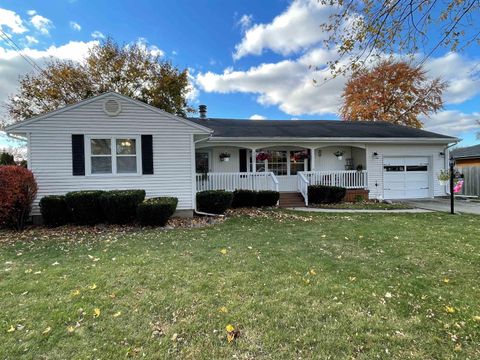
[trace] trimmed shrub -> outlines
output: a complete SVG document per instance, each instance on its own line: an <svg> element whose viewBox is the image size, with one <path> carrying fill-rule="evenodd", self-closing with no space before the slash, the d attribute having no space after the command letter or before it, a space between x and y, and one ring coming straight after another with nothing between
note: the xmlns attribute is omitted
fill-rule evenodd
<svg viewBox="0 0 480 360"><path fill-rule="evenodd" d="M235 190L233 193L233 197L231 205L231 207L235 208L248 207L254 207L256 206L257 198L257 192L252 190L246 190L238 189L240 190Z"/></svg>
<svg viewBox="0 0 480 360"><path fill-rule="evenodd" d="M231 205L233 197L233 193L222 190L210 190L208 191L204 191L197 193L196 197L198 210L202 212L216 214L223 214L226 210Z"/></svg>
<svg viewBox="0 0 480 360"><path fill-rule="evenodd" d="M317 185L310 185L308 188L308 196L309 202L313 204L328 203L338 203L342 201L346 193L346 189L342 187L329 186Z"/></svg>
<svg viewBox="0 0 480 360"><path fill-rule="evenodd" d="M67 224L71 219L71 211L67 204L65 196L61 195L50 195L42 198L39 203L44 225L53 227Z"/></svg>
<svg viewBox="0 0 480 360"><path fill-rule="evenodd" d="M148 199L140 203L137 208L137 218L141 225L146 226L165 226L169 219L174 213L176 209L178 203L178 199L173 197L158 197Z"/></svg>
<svg viewBox="0 0 480 360"><path fill-rule="evenodd" d="M327 203L327 199L329 194L329 188L331 187L320 185L309 185L308 188L308 202L314 204Z"/></svg>
<svg viewBox="0 0 480 360"><path fill-rule="evenodd" d="M0 165L16 165L13 155L4 151L0 155Z"/></svg>
<svg viewBox="0 0 480 360"><path fill-rule="evenodd" d="M12 227L17 230L23 230L30 213L33 201L37 193L37 185L32 172L24 167L13 166L0 166L0 226Z"/></svg>
<svg viewBox="0 0 480 360"><path fill-rule="evenodd" d="M104 191L96 190L88 190L86 191L76 191L67 193L65 196L67 204L71 210L73 220L76 224L83 225L92 225L104 222L104 216L101 205L101 197L104 193Z"/></svg>
<svg viewBox="0 0 480 360"><path fill-rule="evenodd" d="M331 203L337 203L341 202L345 198L346 192L346 188L333 186L330 188L328 199L328 202Z"/></svg>
<svg viewBox="0 0 480 360"><path fill-rule="evenodd" d="M133 222L135 219L138 205L145 199L145 190L115 190L113 191L104 192L100 197L100 201L104 216L107 222L114 224L125 224Z"/></svg>
<svg viewBox="0 0 480 360"><path fill-rule="evenodd" d="M279 200L280 194L278 191L273 191L266 190L262 191L258 191L256 201L256 206L261 207L271 207L276 206L276 205Z"/></svg>

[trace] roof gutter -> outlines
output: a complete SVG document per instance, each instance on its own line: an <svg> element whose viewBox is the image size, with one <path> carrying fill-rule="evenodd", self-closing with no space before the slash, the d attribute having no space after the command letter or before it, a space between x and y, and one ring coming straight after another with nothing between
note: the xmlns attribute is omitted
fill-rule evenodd
<svg viewBox="0 0 480 360"><path fill-rule="evenodd" d="M449 153L449 148L455 145L459 142L461 141L461 139L457 139L457 141L453 143L452 143L444 148L444 154L448 153L446 152L448 151ZM445 169L449 169L449 157L445 156L444 159L444 163ZM450 187L448 186L449 187L445 186L447 187L446 192L449 195L451 195L450 191Z"/></svg>
<svg viewBox="0 0 480 360"><path fill-rule="evenodd" d="M326 142L330 143L345 142L363 143L368 142L379 143L383 142L402 143L422 143L426 142L431 143L440 143L444 144L457 143L461 140L455 137L441 138L428 138L423 137L407 138L395 138L373 137L364 138L356 137L222 137L212 136L209 142L227 142L231 143L248 141L249 142L255 141L264 142L300 142L298 141L307 142Z"/></svg>

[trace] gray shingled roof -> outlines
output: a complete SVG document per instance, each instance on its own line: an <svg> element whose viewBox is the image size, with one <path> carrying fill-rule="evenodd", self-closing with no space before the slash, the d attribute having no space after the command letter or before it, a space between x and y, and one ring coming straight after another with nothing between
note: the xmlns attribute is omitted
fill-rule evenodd
<svg viewBox="0 0 480 360"><path fill-rule="evenodd" d="M253 120L210 118L203 119L197 118L188 118L192 121L214 130L213 137L220 137L297 137L306 138L343 137L366 138L438 138L455 140L456 138L427 131L384 122L355 122L328 120Z"/></svg>
<svg viewBox="0 0 480 360"><path fill-rule="evenodd" d="M480 158L480 144L474 146L459 148L455 149L451 151L451 155L455 158Z"/></svg>

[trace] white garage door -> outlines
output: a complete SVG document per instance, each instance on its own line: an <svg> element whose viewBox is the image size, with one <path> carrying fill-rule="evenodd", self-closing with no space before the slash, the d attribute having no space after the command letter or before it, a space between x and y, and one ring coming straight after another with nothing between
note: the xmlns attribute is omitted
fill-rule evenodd
<svg viewBox="0 0 480 360"><path fill-rule="evenodd" d="M430 197L429 166L429 157L386 157L384 160L383 172L384 184L384 199L399 199L422 198Z"/></svg>

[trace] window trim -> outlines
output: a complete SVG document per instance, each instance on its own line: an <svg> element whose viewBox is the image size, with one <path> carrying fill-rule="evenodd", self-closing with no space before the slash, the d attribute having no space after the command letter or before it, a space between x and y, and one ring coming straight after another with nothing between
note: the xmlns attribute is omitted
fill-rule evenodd
<svg viewBox="0 0 480 360"><path fill-rule="evenodd" d="M85 172L86 176L101 177L136 177L142 175L142 165L141 142L141 135L85 135ZM110 139L111 143L111 151L110 155L97 155L100 156L110 156L112 160L112 173L96 174L91 172L92 166L91 141L93 139ZM135 139L135 143L137 167L137 173L117 173L117 165L116 142L117 139ZM121 155L118 157L133 156L133 155Z"/></svg>

